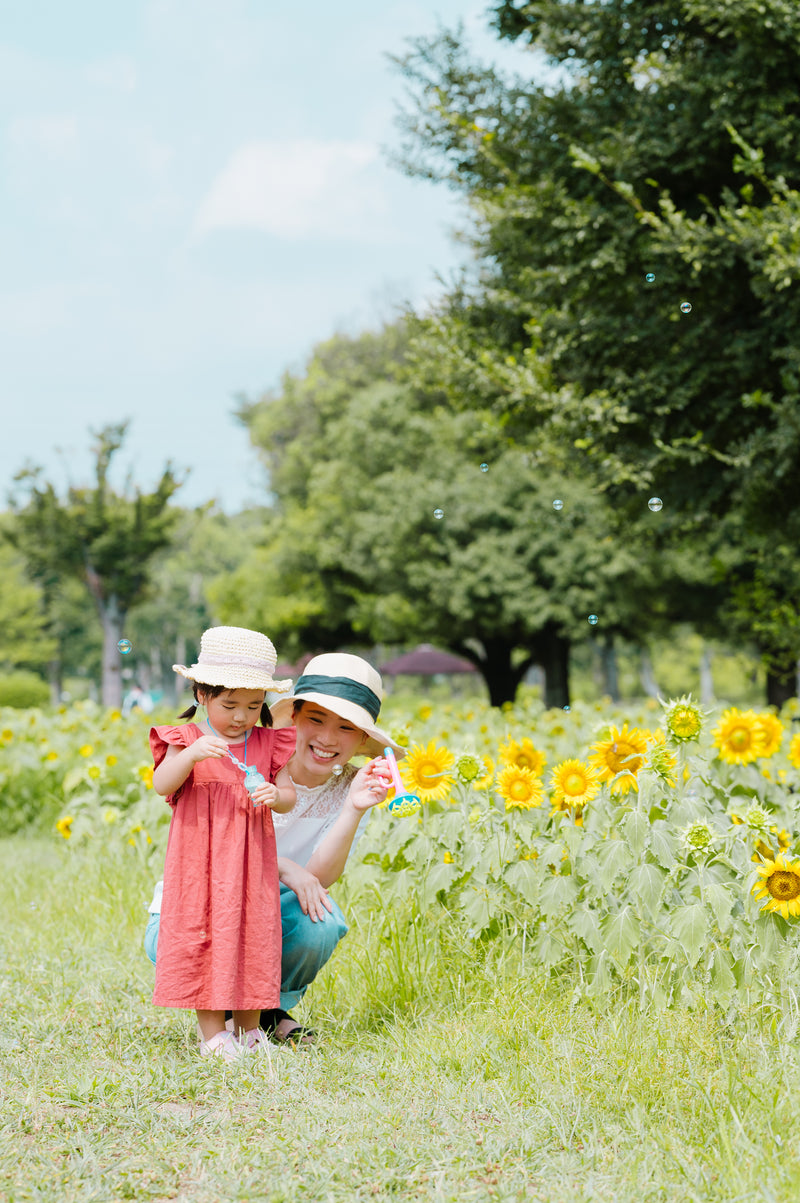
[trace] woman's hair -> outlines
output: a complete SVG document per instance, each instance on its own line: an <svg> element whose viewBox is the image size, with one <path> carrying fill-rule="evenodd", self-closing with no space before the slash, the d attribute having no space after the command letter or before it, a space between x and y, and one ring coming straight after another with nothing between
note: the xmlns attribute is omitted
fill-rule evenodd
<svg viewBox="0 0 800 1203"><path fill-rule="evenodd" d="M223 686L214 686L193 682L193 695L195 699L195 704L190 706L177 717L181 719L190 719L194 718L197 708L201 704L198 695L198 690L208 697L214 698L227 691L229 687ZM262 704L260 712L260 721L263 727L272 727L272 716L266 700Z"/></svg>

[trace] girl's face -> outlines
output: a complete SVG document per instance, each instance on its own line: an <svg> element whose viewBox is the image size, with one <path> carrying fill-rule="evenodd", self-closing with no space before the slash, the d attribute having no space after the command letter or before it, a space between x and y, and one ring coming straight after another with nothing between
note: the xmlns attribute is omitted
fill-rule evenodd
<svg viewBox="0 0 800 1203"><path fill-rule="evenodd" d="M215 732L230 744L241 742L245 736L257 723L265 696L264 690L247 689L226 690L214 697L205 694L198 687L198 695L207 712L208 719Z"/></svg>
<svg viewBox="0 0 800 1203"><path fill-rule="evenodd" d="M312 782L321 783L329 778L335 765L343 766L357 753L365 738L364 732L332 712L313 702L304 702L301 708L293 717L297 738L296 748L292 761L292 776L303 785L302 776L306 776Z"/></svg>

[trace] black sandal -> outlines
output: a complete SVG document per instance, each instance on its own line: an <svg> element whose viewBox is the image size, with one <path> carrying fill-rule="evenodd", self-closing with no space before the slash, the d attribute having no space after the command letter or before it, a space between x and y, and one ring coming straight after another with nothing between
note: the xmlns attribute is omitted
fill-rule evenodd
<svg viewBox="0 0 800 1203"><path fill-rule="evenodd" d="M290 1044L294 1046L308 1045L316 1042L317 1034L315 1030L297 1023L289 1013L280 1008L262 1010L260 1018L260 1027L275 1042L281 1044ZM277 1029L283 1020L289 1020L294 1026L287 1035L280 1035Z"/></svg>

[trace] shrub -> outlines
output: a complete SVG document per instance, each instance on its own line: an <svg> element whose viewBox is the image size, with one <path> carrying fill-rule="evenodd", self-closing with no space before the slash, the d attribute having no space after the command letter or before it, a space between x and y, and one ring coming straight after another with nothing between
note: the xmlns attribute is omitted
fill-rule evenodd
<svg viewBox="0 0 800 1203"><path fill-rule="evenodd" d="M8 707L16 709L23 709L43 706L49 702L50 698L49 688L46 682L32 672L20 670L0 675L0 707Z"/></svg>

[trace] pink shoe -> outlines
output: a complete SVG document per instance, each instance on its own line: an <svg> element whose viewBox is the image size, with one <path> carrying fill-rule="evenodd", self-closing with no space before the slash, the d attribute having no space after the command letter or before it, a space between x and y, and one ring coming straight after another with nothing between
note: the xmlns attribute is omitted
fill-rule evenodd
<svg viewBox="0 0 800 1203"><path fill-rule="evenodd" d="M240 1042L232 1032L226 1030L215 1034L209 1040L200 1042L199 1051L201 1056L216 1056L229 1061L239 1060L249 1052L249 1046Z"/></svg>
<svg viewBox="0 0 800 1203"><path fill-rule="evenodd" d="M270 1040L266 1033L259 1027L244 1032L243 1040L248 1052L265 1051L269 1054L270 1048Z"/></svg>

